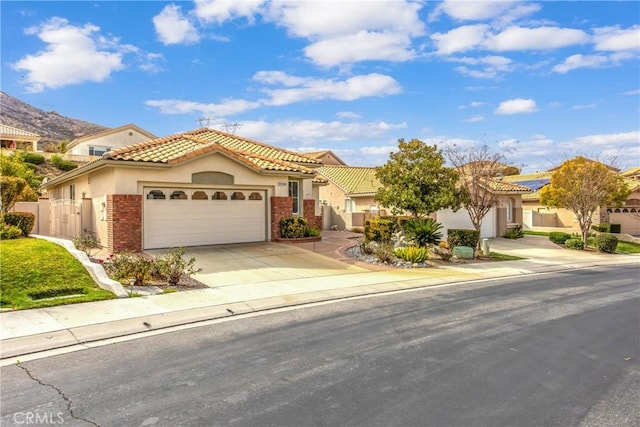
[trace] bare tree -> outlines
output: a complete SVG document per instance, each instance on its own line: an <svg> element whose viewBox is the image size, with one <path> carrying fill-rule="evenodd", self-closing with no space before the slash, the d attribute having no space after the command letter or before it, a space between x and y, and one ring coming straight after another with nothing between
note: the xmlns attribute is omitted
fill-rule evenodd
<svg viewBox="0 0 640 427"><path fill-rule="evenodd" d="M452 165L460 174L460 182L466 193L463 206L467 211L473 226L480 236L483 219L499 202L499 197L495 189L496 180L505 175L512 175L519 174L520 170L513 166L509 166L504 163L505 159L504 151L495 151L485 144L480 147L463 148L457 145L451 145L443 149L444 154ZM475 246L480 250L480 238Z"/></svg>

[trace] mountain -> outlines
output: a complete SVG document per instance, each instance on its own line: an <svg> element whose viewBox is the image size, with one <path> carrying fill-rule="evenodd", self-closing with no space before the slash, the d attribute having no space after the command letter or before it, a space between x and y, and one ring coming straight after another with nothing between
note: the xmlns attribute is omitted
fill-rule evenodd
<svg viewBox="0 0 640 427"><path fill-rule="evenodd" d="M56 145L61 141L66 140L70 141L75 139L84 135L100 132L107 129L107 127L92 123L63 116L54 111L45 111L34 107L9 95L4 92L0 92L0 123L9 126L35 133L41 136L41 140L38 144L40 149L44 149L45 146L51 144Z"/></svg>

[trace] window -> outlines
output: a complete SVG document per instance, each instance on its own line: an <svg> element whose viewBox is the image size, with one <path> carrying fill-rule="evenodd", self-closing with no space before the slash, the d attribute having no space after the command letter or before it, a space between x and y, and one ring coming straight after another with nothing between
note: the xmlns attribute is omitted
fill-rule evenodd
<svg viewBox="0 0 640 427"><path fill-rule="evenodd" d="M227 200L227 196L225 192L217 191L212 195L212 200Z"/></svg>
<svg viewBox="0 0 640 427"><path fill-rule="evenodd" d="M262 200L262 195L260 193L256 192L252 192L249 196L249 200Z"/></svg>
<svg viewBox="0 0 640 427"><path fill-rule="evenodd" d="M231 196L231 200L245 200L245 196L244 193L240 192L233 192Z"/></svg>
<svg viewBox="0 0 640 427"><path fill-rule="evenodd" d="M506 213L506 219L508 223L512 223L513 221L513 212L514 204L512 200L510 198L507 202Z"/></svg>
<svg viewBox="0 0 640 427"><path fill-rule="evenodd" d="M89 155L94 156L101 156L107 152L111 151L111 147L101 146L89 146Z"/></svg>
<svg viewBox="0 0 640 427"><path fill-rule="evenodd" d="M75 200L75 185L73 184L72 183L69 187L69 197L71 200Z"/></svg>
<svg viewBox="0 0 640 427"><path fill-rule="evenodd" d="M346 198L345 201L345 205L344 209L346 213L351 213L355 211L355 200L354 200L350 198Z"/></svg>
<svg viewBox="0 0 640 427"><path fill-rule="evenodd" d="M298 215L301 213L300 206L300 185L299 181L289 181L288 185L289 195L292 199L292 212L294 215Z"/></svg>
<svg viewBox="0 0 640 427"><path fill-rule="evenodd" d="M147 195L147 199L165 199L166 197L164 193L160 190L151 190Z"/></svg>
<svg viewBox="0 0 640 427"><path fill-rule="evenodd" d="M207 200L208 198L206 192L202 191L195 191L192 195L192 200Z"/></svg>
<svg viewBox="0 0 640 427"><path fill-rule="evenodd" d="M170 196L170 199L175 200L186 200L187 198L187 196L185 192L180 190L175 190L177 191L173 191Z"/></svg>

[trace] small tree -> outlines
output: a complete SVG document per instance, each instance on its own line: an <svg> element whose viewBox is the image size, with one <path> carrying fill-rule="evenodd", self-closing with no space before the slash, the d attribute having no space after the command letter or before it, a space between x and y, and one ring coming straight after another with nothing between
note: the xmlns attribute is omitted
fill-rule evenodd
<svg viewBox="0 0 640 427"><path fill-rule="evenodd" d="M10 211L21 196L25 189L28 188L28 183L22 178L11 176L0 176L0 213L3 215Z"/></svg>
<svg viewBox="0 0 640 427"><path fill-rule="evenodd" d="M600 206L609 205L620 205L629 195L631 191L627 186L622 176L605 164L579 156L573 159L565 161L560 167L553 172L550 183L540 190L540 200L543 205L554 208L564 208L569 210L575 215L581 230L583 250L586 243L593 216Z"/></svg>
<svg viewBox="0 0 640 427"><path fill-rule="evenodd" d="M505 156L502 152L494 151L486 144L479 148L474 147L467 149L454 145L445 148L444 152L449 161L461 176L460 182L466 194L463 204L468 213L473 226L480 236L483 219L493 208L499 204L499 194L492 190L492 181L495 177L520 173L519 169L513 166L504 165ZM480 237L474 247L480 249Z"/></svg>
<svg viewBox="0 0 640 427"><path fill-rule="evenodd" d="M0 154L0 175L3 177L11 177L23 179L27 183L19 193L15 201L37 201L38 197L38 191L43 177L37 175L32 168L35 166L26 163L23 159L23 152L16 152L12 155L8 155ZM7 208L7 212L11 207ZM2 184L5 185L12 185L10 184Z"/></svg>
<svg viewBox="0 0 640 427"><path fill-rule="evenodd" d="M421 217L445 208L456 210L460 208L463 194L457 185L458 179L457 171L444 167L444 158L436 146L430 146L417 139L407 142L399 138L398 151L390 153L390 158L386 164L376 169L376 176L383 186L378 189L375 199L383 206L391 209L394 214L407 212L416 217Z"/></svg>

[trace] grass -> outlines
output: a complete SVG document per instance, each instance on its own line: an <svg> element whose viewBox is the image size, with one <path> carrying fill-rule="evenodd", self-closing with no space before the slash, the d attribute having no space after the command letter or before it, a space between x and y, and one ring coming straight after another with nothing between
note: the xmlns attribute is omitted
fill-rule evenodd
<svg viewBox="0 0 640 427"><path fill-rule="evenodd" d="M640 244L634 243L633 242L619 241L615 253L618 254L636 254L640 253ZM529 235L550 236L548 232L525 231L524 234ZM589 237L587 241L587 247L595 248L595 237Z"/></svg>
<svg viewBox="0 0 640 427"><path fill-rule="evenodd" d="M44 240L33 238L23 238L2 241L0 249L0 307L4 308L21 309L48 307L59 305L102 300L115 298L114 294L98 287L80 262L59 245Z"/></svg>
<svg viewBox="0 0 640 427"><path fill-rule="evenodd" d="M501 261L518 260L526 259L526 258L515 256L490 251L490 256L491 260Z"/></svg>

